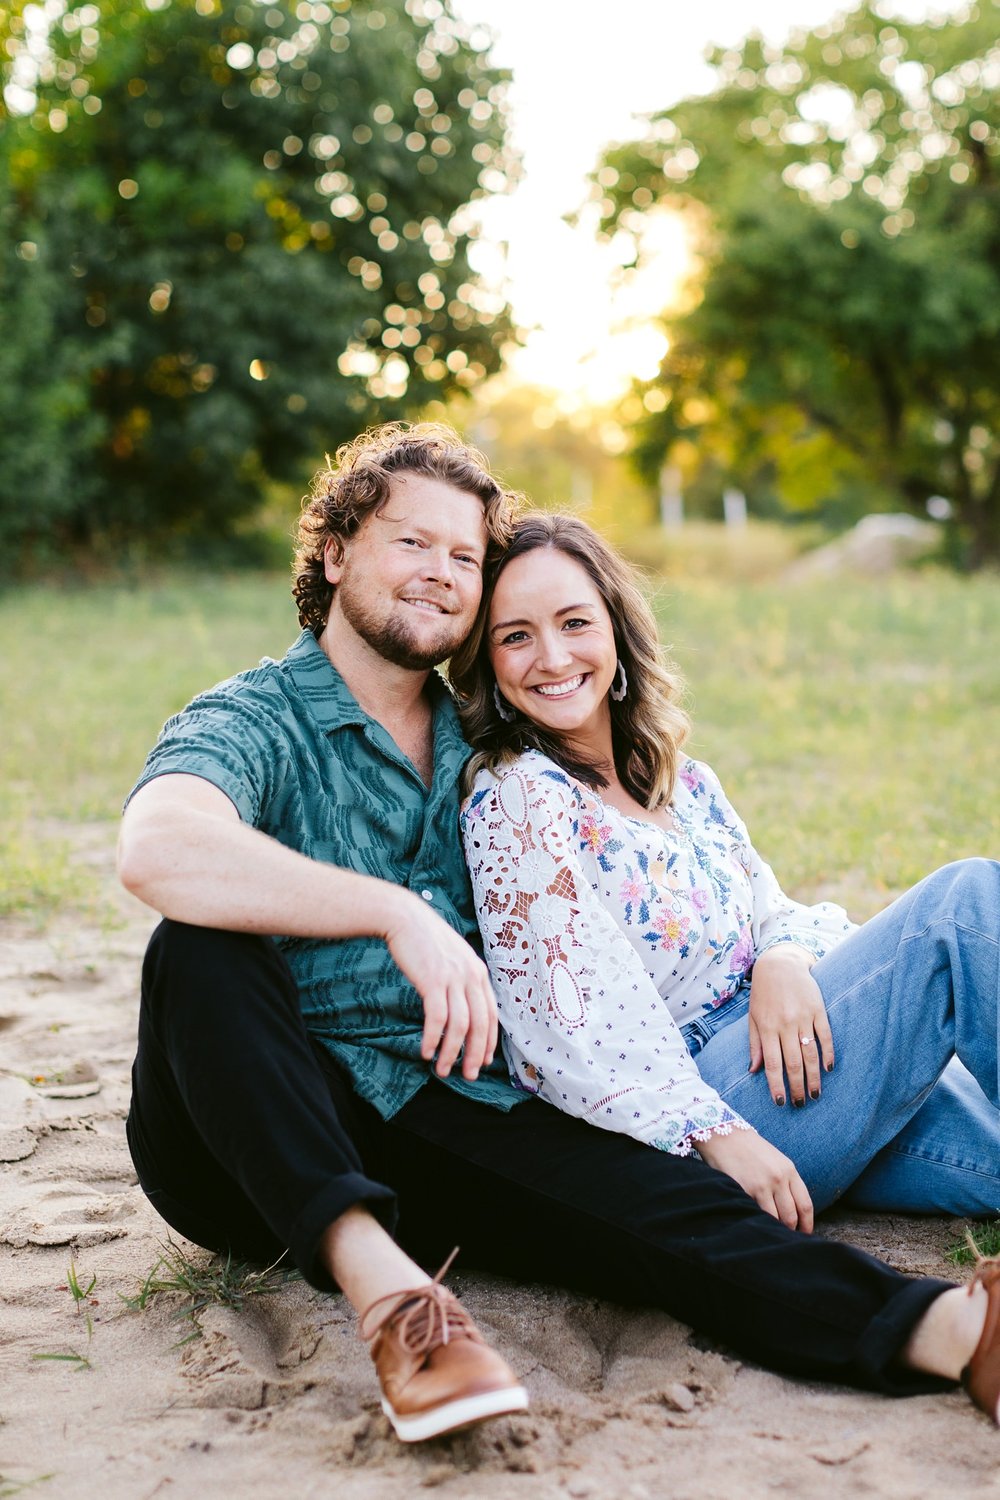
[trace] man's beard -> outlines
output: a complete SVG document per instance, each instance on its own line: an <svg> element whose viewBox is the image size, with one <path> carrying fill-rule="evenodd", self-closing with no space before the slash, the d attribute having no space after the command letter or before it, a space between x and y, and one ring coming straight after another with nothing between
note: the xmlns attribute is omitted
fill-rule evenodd
<svg viewBox="0 0 1000 1500"><path fill-rule="evenodd" d="M345 620L360 638L385 660L406 669L426 671L449 658L465 636L456 633L449 616L441 616L442 632L437 641L420 642L405 620L397 617L381 618L367 598L363 598L351 588L345 573L336 589L336 602Z"/></svg>

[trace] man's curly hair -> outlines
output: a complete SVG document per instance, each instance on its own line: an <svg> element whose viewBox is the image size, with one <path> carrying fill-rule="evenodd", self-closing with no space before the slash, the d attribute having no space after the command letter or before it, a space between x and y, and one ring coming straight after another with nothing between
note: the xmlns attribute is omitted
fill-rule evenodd
<svg viewBox="0 0 1000 1500"><path fill-rule="evenodd" d="M412 424L395 422L376 427L337 449L335 457L316 475L300 516L294 562L295 578L292 590L301 624L319 634L325 626L335 588L325 577L324 556L327 544L332 542L334 561L342 559L344 541L354 536L368 516L379 511L388 499L392 480L399 475L411 473L439 480L482 500L488 539L488 559L506 545L520 496L504 487L490 474L485 457L445 424L427 422Z"/></svg>

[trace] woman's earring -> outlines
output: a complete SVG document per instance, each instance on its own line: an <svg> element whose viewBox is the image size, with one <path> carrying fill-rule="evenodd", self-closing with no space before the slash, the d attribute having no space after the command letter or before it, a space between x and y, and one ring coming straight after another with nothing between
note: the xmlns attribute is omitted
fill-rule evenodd
<svg viewBox="0 0 1000 1500"><path fill-rule="evenodd" d="M628 679L623 665L619 659L618 664L618 670L614 683L610 689L610 697L615 701L619 702L625 699L628 687Z"/></svg>
<svg viewBox="0 0 1000 1500"><path fill-rule="evenodd" d="M493 695L497 713L502 720L508 723L513 722L516 716L515 712L507 706L500 693L499 686L495 682L493 691Z"/></svg>

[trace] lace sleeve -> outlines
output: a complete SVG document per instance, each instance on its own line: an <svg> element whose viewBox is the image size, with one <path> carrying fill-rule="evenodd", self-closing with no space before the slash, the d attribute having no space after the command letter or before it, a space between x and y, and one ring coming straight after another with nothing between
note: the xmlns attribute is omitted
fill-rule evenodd
<svg viewBox="0 0 1000 1500"><path fill-rule="evenodd" d="M783 892L772 869L753 846L747 828L726 797L718 780L709 768L699 763L698 769L711 789L712 815L724 824L737 846L739 857L749 876L753 900L752 931L755 958L779 943L790 942L809 951L816 958L821 958L856 928L842 907L831 902L823 902L810 906L795 901Z"/></svg>
<svg viewBox="0 0 1000 1500"><path fill-rule="evenodd" d="M694 1142L747 1126L701 1078L668 1009L628 939L596 895L585 866L587 854L579 836L580 792L564 773L519 765L475 793L463 811L462 830L486 956L498 1002L507 1060L515 1084L594 1124L630 1135L673 1154L688 1155Z"/></svg>

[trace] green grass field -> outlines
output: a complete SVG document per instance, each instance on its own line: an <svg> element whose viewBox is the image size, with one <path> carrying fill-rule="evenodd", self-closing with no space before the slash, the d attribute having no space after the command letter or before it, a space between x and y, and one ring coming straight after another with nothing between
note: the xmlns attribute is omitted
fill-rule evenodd
<svg viewBox="0 0 1000 1500"><path fill-rule="evenodd" d="M712 762L786 889L805 898L829 894L862 919L937 864L971 853L1000 854L1000 580L925 570L878 582L844 581L785 588L765 575L760 583L671 576L655 590L664 634L690 683L694 753ZM0 684L0 911L43 918L59 904L87 908L92 900L86 868L70 858L70 826L104 820L111 826L163 720L211 682L285 649L298 630L285 578L243 574L229 578L177 577L133 587L21 587L0 597L0 646L13 665Z"/></svg>

